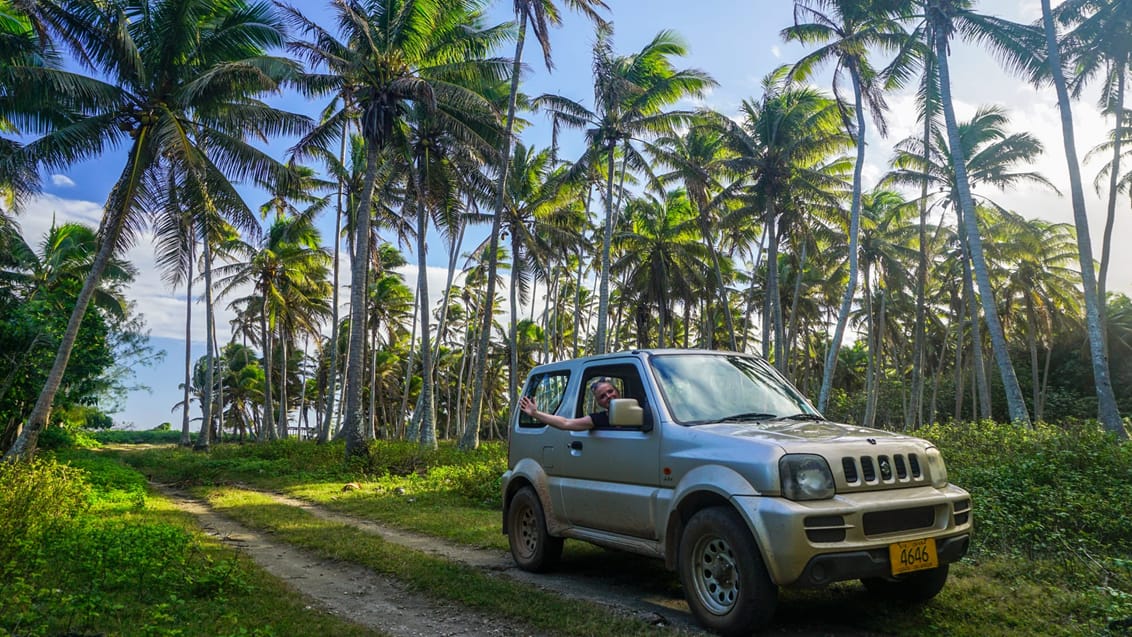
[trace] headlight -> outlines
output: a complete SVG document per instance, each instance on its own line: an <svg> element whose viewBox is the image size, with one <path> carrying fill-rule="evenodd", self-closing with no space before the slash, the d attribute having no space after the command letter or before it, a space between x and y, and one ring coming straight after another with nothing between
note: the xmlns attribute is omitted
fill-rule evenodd
<svg viewBox="0 0 1132 637"><path fill-rule="evenodd" d="M833 475L824 457L811 454L789 454L782 457L779 462L782 492L785 497L792 500L816 500L832 498L835 494L835 489Z"/></svg>
<svg viewBox="0 0 1132 637"><path fill-rule="evenodd" d="M929 447L926 451L926 456L932 484L936 488L945 488L948 484L948 476L945 464L940 451L934 447Z"/></svg>

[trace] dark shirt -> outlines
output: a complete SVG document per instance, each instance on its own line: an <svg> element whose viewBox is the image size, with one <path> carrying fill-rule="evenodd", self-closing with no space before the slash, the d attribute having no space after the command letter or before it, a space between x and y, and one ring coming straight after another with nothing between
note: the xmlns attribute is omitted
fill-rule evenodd
<svg viewBox="0 0 1132 637"><path fill-rule="evenodd" d="M594 427L595 428L610 428L609 411L600 411L589 414Z"/></svg>

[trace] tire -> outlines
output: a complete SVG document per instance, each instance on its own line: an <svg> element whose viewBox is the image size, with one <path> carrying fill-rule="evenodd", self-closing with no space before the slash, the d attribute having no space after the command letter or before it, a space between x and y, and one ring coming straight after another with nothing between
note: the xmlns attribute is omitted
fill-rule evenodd
<svg viewBox="0 0 1132 637"><path fill-rule="evenodd" d="M888 601L907 604L923 603L935 597L943 588L947 580L949 571L949 565L945 564L936 568L917 572L893 578L867 578L861 580L868 592L875 597Z"/></svg>
<svg viewBox="0 0 1132 637"><path fill-rule="evenodd" d="M545 572L557 565L563 549L563 539L551 536L547 531L545 518L541 502L532 487L527 486L520 489L511 500L507 518L507 532L511 553L517 565L524 570L532 572Z"/></svg>
<svg viewBox="0 0 1132 637"><path fill-rule="evenodd" d="M769 576L756 544L745 524L735 511L727 507L712 507L696 513L688 522L680 542L678 568L685 595L693 614L702 626L726 636L748 635L770 623L777 605L778 589Z"/></svg>

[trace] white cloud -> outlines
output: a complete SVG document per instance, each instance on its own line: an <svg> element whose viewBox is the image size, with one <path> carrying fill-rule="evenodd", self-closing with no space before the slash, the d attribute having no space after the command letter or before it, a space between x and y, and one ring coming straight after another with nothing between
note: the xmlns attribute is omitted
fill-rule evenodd
<svg viewBox="0 0 1132 637"><path fill-rule="evenodd" d="M771 53L775 59L781 59L782 53L781 48L777 45L773 45L770 50Z"/></svg>
<svg viewBox="0 0 1132 637"><path fill-rule="evenodd" d="M72 188L76 185L74 181L65 175L59 174L55 174L51 176L52 184L58 187L67 188Z"/></svg>

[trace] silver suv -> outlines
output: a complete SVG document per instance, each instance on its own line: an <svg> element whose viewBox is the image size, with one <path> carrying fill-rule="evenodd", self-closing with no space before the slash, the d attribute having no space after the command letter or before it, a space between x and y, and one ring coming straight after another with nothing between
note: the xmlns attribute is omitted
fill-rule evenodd
<svg viewBox="0 0 1132 637"><path fill-rule="evenodd" d="M663 559L668 568L678 570L691 609L701 625L725 635L747 634L771 622L779 587L823 586L840 580L861 579L870 592L898 601L923 601L934 597L946 583L949 565L967 553L972 528L971 499L967 491L950 484L941 454L930 442L902 434L828 422L794 387L761 358L744 354L697 350L644 350L590 357L539 366L528 377L524 390L542 412L574 420L597 410L588 386L611 383L620 397L609 402L608 424L576 432L549 426L516 408L509 431L509 470L503 475L503 524L515 562L526 571L544 571L556 565L566 537Z"/></svg>

